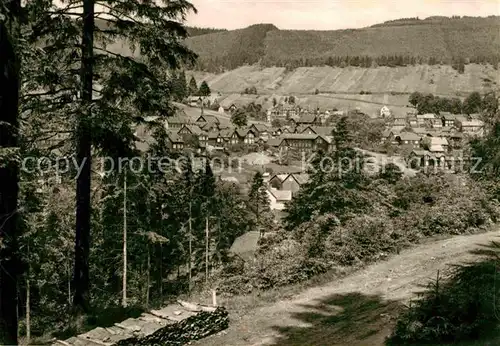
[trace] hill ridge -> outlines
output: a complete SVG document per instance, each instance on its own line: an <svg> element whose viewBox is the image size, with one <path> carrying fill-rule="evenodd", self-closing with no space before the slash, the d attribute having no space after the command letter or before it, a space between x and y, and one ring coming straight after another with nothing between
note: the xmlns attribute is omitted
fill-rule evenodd
<svg viewBox="0 0 500 346"><path fill-rule="evenodd" d="M326 30L287 30L279 29L272 24L255 24L243 29L212 33L187 39L185 44L199 55L198 69L211 72L221 72L257 62L264 66L293 67L332 65L329 61L341 60L336 66L347 65L360 66L374 64L389 66L393 63L397 66L425 63L437 64L439 63L450 64L459 59L497 64L500 58L500 16L483 17L440 18L432 17L421 20L396 20L358 29ZM400 61L396 60L390 62L384 61L383 57L393 59L397 56ZM358 59L353 61L347 57Z"/></svg>

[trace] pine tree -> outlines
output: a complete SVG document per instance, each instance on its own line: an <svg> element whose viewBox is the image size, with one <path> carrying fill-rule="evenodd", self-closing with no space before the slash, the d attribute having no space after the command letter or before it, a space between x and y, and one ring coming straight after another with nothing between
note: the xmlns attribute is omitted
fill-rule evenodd
<svg viewBox="0 0 500 346"><path fill-rule="evenodd" d="M42 67L38 73L42 78L33 78L28 86L35 90L50 90L48 98L34 97L42 104L66 104L67 108L48 107L47 119L65 116L68 129L73 122L78 126L75 134L77 162L84 167L77 178L77 213L75 245L75 289L74 304L87 311L89 283L88 266L90 227L91 155L93 147L102 153L115 158L131 156L134 140L133 127L140 119L137 114L145 115L172 114L170 84L163 70L179 68L180 63L193 62L195 55L179 43L188 35L184 27L178 20L183 20L187 12L195 8L186 1L158 5L154 2L142 3L127 0L126 4L93 0L73 1L70 7L56 8L45 2L41 3L46 6L43 13L39 11L40 25L33 30L39 35L36 39L46 42L44 49L46 66ZM137 59L108 50L102 41L121 39L141 47L141 58ZM101 15L94 11L94 5L105 7L109 13L106 20L100 19L100 25L94 26L95 19ZM83 6L83 29L74 17ZM80 75L74 68L75 64L81 64Z"/></svg>
<svg viewBox="0 0 500 346"><path fill-rule="evenodd" d="M266 189L263 178L263 174L260 172L256 172L253 178L251 187L249 193L249 200L251 209L257 217L261 212L265 212L270 210L269 204L269 200L267 194Z"/></svg>
<svg viewBox="0 0 500 346"><path fill-rule="evenodd" d="M192 76L189 83L189 95L193 96L197 96L198 92L197 82L196 81L194 76Z"/></svg>
<svg viewBox="0 0 500 346"><path fill-rule="evenodd" d="M335 144L335 148L337 152L341 152L345 149L348 148L351 142L351 135L348 128L348 118L345 116L340 119L335 128L332 132L333 139Z"/></svg>
<svg viewBox="0 0 500 346"><path fill-rule="evenodd" d="M249 208L254 215L256 224L262 232L263 223L262 221L266 214L270 212L270 204L265 185L264 186L263 176L261 172L256 172L253 178L248 198L249 202Z"/></svg>
<svg viewBox="0 0 500 346"><path fill-rule="evenodd" d="M19 230L17 226L18 185L19 179L18 175L19 169L18 164L19 158L18 129L18 111L20 79L20 60L14 44L18 38L16 31L20 24L19 19L21 7L20 0L8 2L0 6L5 7L6 13L2 10L4 17L0 19L0 68L1 72L0 77L0 210L0 258L2 262L0 272L0 344L8 345L17 343L17 330L18 326L17 309L17 288L21 267L19 260L18 247Z"/></svg>
<svg viewBox="0 0 500 346"><path fill-rule="evenodd" d="M182 70L178 75L178 84L181 100L187 97L188 95L188 88L187 84L186 77L184 70Z"/></svg>
<svg viewBox="0 0 500 346"><path fill-rule="evenodd" d="M210 89L206 81L203 81L200 86L199 91L199 95L202 96L209 96L211 93Z"/></svg>

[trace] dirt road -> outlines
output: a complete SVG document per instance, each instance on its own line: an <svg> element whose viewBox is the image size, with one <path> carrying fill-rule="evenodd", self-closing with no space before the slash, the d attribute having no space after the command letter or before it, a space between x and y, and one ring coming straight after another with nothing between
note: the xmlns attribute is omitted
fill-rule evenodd
<svg viewBox="0 0 500 346"><path fill-rule="evenodd" d="M241 318L232 312L230 328L221 335L216 335L201 341L200 345L212 346L221 345L239 346L288 345L321 346L336 345L379 346L383 345L385 337L389 335L395 322L395 317L414 294L422 289L421 285L436 277L437 271L445 271L449 264L463 263L479 259L471 251L498 239L499 231L480 234L456 237L425 244L403 251L398 255L387 260L370 266L341 280L305 290L293 298L255 309Z"/></svg>

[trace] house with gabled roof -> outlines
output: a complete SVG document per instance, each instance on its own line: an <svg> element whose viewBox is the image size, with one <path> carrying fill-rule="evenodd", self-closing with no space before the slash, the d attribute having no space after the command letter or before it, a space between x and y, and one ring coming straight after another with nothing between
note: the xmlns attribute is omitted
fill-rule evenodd
<svg viewBox="0 0 500 346"><path fill-rule="evenodd" d="M271 211L272 210L284 210L287 202L291 201L292 197L292 195L291 191L285 190L277 190L273 188L269 187L266 190L270 204Z"/></svg>
<svg viewBox="0 0 500 346"><path fill-rule="evenodd" d="M300 116L296 121L295 119L295 124L299 126L302 125L321 125L321 122L319 118L316 114L312 113L304 113L300 115Z"/></svg>
<svg viewBox="0 0 500 346"><path fill-rule="evenodd" d="M281 189L284 190L288 190L292 192L292 196L293 196L299 191L301 187L309 181L309 175L306 173L289 173L283 180Z"/></svg>
<svg viewBox="0 0 500 346"><path fill-rule="evenodd" d="M334 127L328 126L319 126L307 125L303 125L296 128L296 133L309 134L314 134L327 136L331 136L334 129Z"/></svg>
<svg viewBox="0 0 500 346"><path fill-rule="evenodd" d="M433 122L436 117L437 116L433 113L427 113L425 114L418 114L416 115L417 123L418 126L429 127L431 127Z"/></svg>
<svg viewBox="0 0 500 346"><path fill-rule="evenodd" d="M178 111L175 115L171 116L165 117L164 123L167 130L174 129L180 129L182 126L190 123L190 120L188 116L182 111Z"/></svg>
<svg viewBox="0 0 500 346"><path fill-rule="evenodd" d="M199 126L192 124L187 124L189 125L184 125L177 133L185 138L185 136L192 136L194 137L198 140L200 147L206 147L206 146L208 142L208 136L207 132L203 131Z"/></svg>
<svg viewBox="0 0 500 346"><path fill-rule="evenodd" d="M286 149L291 149L296 150L302 152L308 152L315 151L319 149L326 151L331 150L332 141L327 137L315 134L300 134L295 133L291 134L286 134L281 136L281 142L279 147Z"/></svg>
<svg viewBox="0 0 500 346"><path fill-rule="evenodd" d="M469 120L465 121L458 121L457 123L459 130L465 134L475 136L483 136L484 134L484 122L480 120Z"/></svg>
<svg viewBox="0 0 500 346"><path fill-rule="evenodd" d="M456 115L452 114L449 112L440 112L440 115L443 127L454 127L455 125L455 123Z"/></svg>
<svg viewBox="0 0 500 346"><path fill-rule="evenodd" d="M414 147L418 147L420 144L421 136L413 132L401 132L401 133L394 135L394 140L400 145L409 145Z"/></svg>
<svg viewBox="0 0 500 346"><path fill-rule="evenodd" d="M197 124L198 122L211 123L220 124L220 120L215 116L204 113L205 114L201 114L195 121Z"/></svg>
<svg viewBox="0 0 500 346"><path fill-rule="evenodd" d="M282 174L275 174L268 180L268 184L269 186L278 190L281 190L282 188L283 181L288 177L288 174L284 173L280 173Z"/></svg>
<svg viewBox="0 0 500 346"><path fill-rule="evenodd" d="M185 148L185 145L183 136L178 134L178 133L172 131L168 131L170 132L167 132L167 147L172 150L181 150Z"/></svg>
<svg viewBox="0 0 500 346"><path fill-rule="evenodd" d="M266 141L269 139L270 135L271 129L264 124L253 124L248 128L253 131L253 132L257 137Z"/></svg>

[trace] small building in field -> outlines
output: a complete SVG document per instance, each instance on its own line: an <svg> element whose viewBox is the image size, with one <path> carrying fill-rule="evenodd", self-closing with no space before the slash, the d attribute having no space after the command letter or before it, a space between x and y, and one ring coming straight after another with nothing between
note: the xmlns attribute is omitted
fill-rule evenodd
<svg viewBox="0 0 500 346"><path fill-rule="evenodd" d="M392 113L391 114L391 110L388 107L384 105L380 110L380 117L385 118L390 117Z"/></svg>

